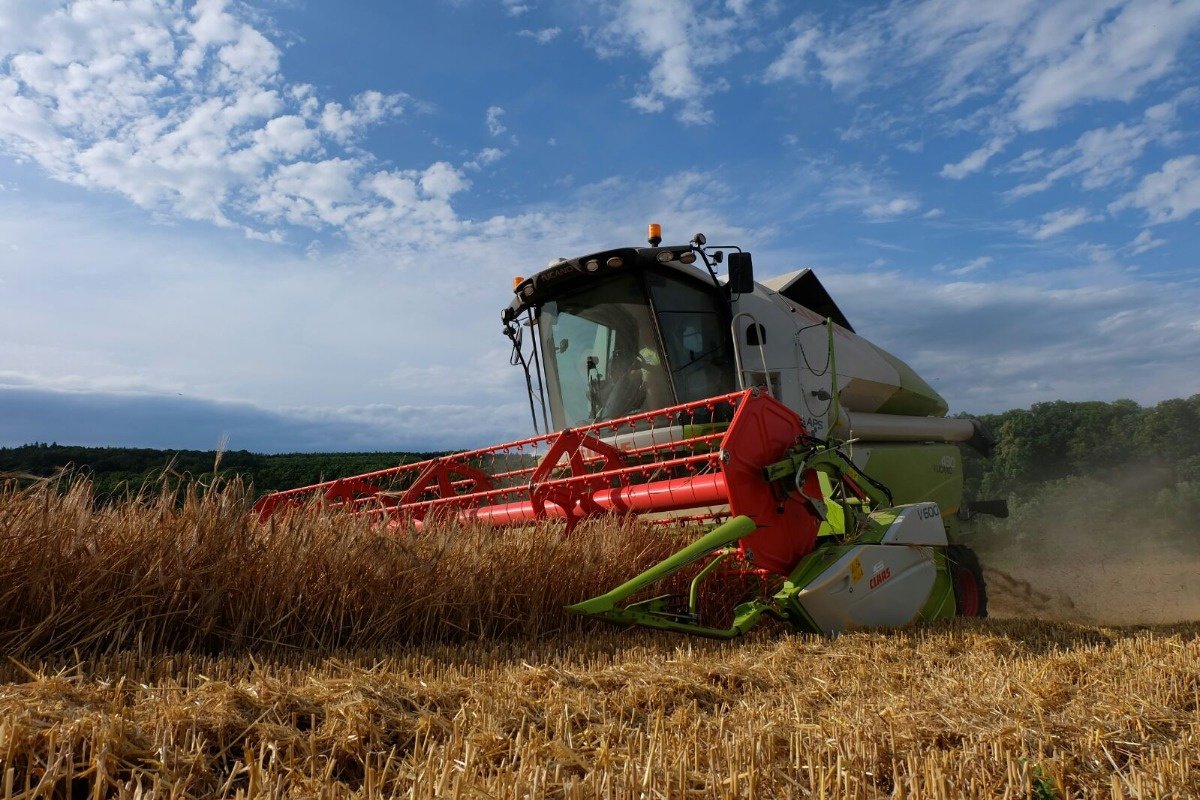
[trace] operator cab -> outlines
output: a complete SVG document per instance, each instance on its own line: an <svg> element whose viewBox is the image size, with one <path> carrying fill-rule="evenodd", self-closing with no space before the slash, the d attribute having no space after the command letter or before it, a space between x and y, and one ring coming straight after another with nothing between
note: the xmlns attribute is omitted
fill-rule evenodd
<svg viewBox="0 0 1200 800"><path fill-rule="evenodd" d="M693 247L610 250L571 260L560 260L531 278L516 281L514 301L502 314L506 333L514 343L514 361L525 367L533 414L541 393L543 420L549 407L548 429L559 430L667 407L735 391L737 384L728 306L723 287L711 274L690 265L695 259ZM524 354L519 344L525 330L532 332L533 348ZM537 372L538 388L529 376Z"/></svg>

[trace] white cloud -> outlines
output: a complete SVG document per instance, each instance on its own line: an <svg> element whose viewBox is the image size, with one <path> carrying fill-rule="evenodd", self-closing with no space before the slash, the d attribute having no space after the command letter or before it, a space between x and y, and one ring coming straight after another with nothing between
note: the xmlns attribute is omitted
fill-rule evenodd
<svg viewBox="0 0 1200 800"><path fill-rule="evenodd" d="M1139 255L1167 244L1164 239L1158 239L1153 236L1150 230L1146 229L1141 231L1138 235L1127 247L1133 255Z"/></svg>
<svg viewBox="0 0 1200 800"><path fill-rule="evenodd" d="M1041 223L1035 226L1029 226L1026 231L1034 240L1045 240L1092 221L1096 221L1098 217L1090 214L1086 209L1080 208L1064 209L1043 214L1041 218Z"/></svg>
<svg viewBox="0 0 1200 800"><path fill-rule="evenodd" d="M673 242L700 230L743 243L766 238L732 223L717 198L730 198L732 191L704 173L659 174L636 181L617 178L556 193L556 202L477 220L461 220L448 205L467 182L453 165L442 162L424 170L376 170L360 181L362 166L325 160L289 164L275 176L263 217L295 217L310 227L345 221L350 246L329 246L312 258L288 248L268 247L207 226L160 226L123 204L101 215L85 204L66 206L22 194L0 193L0 241L17 247L13 257L0 256L0 364L35 387L109 392L134 390L202 400L236 400L291 414L300 405L322 420L350 416L372 431L400 429L413 448L440 441L466 447L529 433L524 387L494 320L511 298L511 276L551 259L641 240L646 219L659 220ZM380 408L378 419L361 409Z"/></svg>
<svg viewBox="0 0 1200 800"><path fill-rule="evenodd" d="M0 150L35 162L53 177L88 188L115 191L148 209L244 229L250 237L276 239L280 231L259 229L263 221L305 226L345 226L355 214L366 214L377 201L361 188L370 165L370 156L337 152L352 145L365 128L403 113L408 97L366 90L345 104L321 101L309 85L290 85L278 74L280 50L224 0L201 0L185 12L180 5L140 0L122 4L77 0L43 8L36 20L25 22L18 46L0 66Z"/></svg>
<svg viewBox="0 0 1200 800"><path fill-rule="evenodd" d="M812 80L818 75L835 88L852 93L900 84L921 86L927 96L922 105L937 110L950 109L986 94L1000 98L988 107L982 121L1005 120L1005 126L1030 131L1053 126L1064 112L1091 101L1133 101L1144 87L1171 72L1183 47L1200 22L1200 0L1065 0L1055 3L1021 0L996 3L968 3L945 0L915 0L857 12L845 25L822 25L807 16L799 18L782 52L764 73L768 79Z"/></svg>
<svg viewBox="0 0 1200 800"><path fill-rule="evenodd" d="M910 196L903 196L868 204L864 208L864 212L868 218L879 220L890 219L917 210L920 204L916 199Z"/></svg>
<svg viewBox="0 0 1200 800"><path fill-rule="evenodd" d="M531 5L521 0L503 0L503 5L510 16L519 16L526 13L532 9Z"/></svg>
<svg viewBox="0 0 1200 800"><path fill-rule="evenodd" d="M809 170L814 171L813 178L826 185L823 195L826 208L832 210L857 210L869 221L878 222L887 221L916 212L921 204L915 195L892 188L886 180L858 166L832 168L828 166L812 165Z"/></svg>
<svg viewBox="0 0 1200 800"><path fill-rule="evenodd" d="M944 165L940 173L942 177L958 180L963 178L982 169L991 158L1000 152L1009 141L1011 137L995 137L986 144L970 154L957 163Z"/></svg>
<svg viewBox="0 0 1200 800"><path fill-rule="evenodd" d="M550 27L536 30L524 29L519 31L518 35L532 39L539 44L545 45L557 38L561 32L561 28L557 27Z"/></svg>
<svg viewBox="0 0 1200 800"><path fill-rule="evenodd" d="M910 253L914 252L911 248L884 241L869 237L858 237L858 241L862 242L881 249L898 252Z"/></svg>
<svg viewBox="0 0 1200 800"><path fill-rule="evenodd" d="M815 57L815 50L821 38L821 31L814 27L797 25L797 32L786 45L783 52L768 68L765 75L768 80L777 81L790 78L802 80L808 77L811 59Z"/></svg>
<svg viewBox="0 0 1200 800"><path fill-rule="evenodd" d="M0 0L0 61L13 52L18 52L26 47L36 25L44 10L37 4L19 0Z"/></svg>
<svg viewBox="0 0 1200 800"><path fill-rule="evenodd" d="M493 136L499 136L507 131L507 127L502 123L501 119L505 112L504 108L497 106L491 106L486 110L485 120L489 133Z"/></svg>
<svg viewBox="0 0 1200 800"><path fill-rule="evenodd" d="M1055 9L1044 12L1035 20L1032 37L1026 41L1022 61L1030 66L1012 88L1011 94L1016 103L1015 118L1026 129L1035 130L1052 125L1063 111L1087 100L1131 101L1142 86L1166 74L1175 64L1176 55L1200 20L1200 4L1192 0L1131 0L1125 3L1088 3L1077 9Z"/></svg>
<svg viewBox="0 0 1200 800"><path fill-rule="evenodd" d="M343 144L353 139L366 127L401 113L408 98L401 94L385 95L377 91L366 91L353 98L351 109L345 109L338 103L330 101L325 104L320 115L320 128ZM301 93L308 97L307 87Z"/></svg>
<svg viewBox="0 0 1200 800"><path fill-rule="evenodd" d="M315 228L326 226L341 227L352 216L360 211L354 179L362 168L359 163L350 159L334 158L315 162L294 162L277 167L267 180L252 209L270 222L286 222L294 225Z"/></svg>
<svg viewBox="0 0 1200 800"><path fill-rule="evenodd" d="M1194 283L1163 284L1139 279L1116 263L1099 263L1084 269L1053 270L1027 261L1024 274L980 275L949 283L925 279L907 272L820 271L820 278L860 333L906 361L947 398L953 409L977 412L999 411L1051 399L1088 400L1130 397L1144 404L1200 392L1200 328L1193 327L1200 296ZM906 306L905 314L895 314L895 297L919 296L922 302Z"/></svg>
<svg viewBox="0 0 1200 800"><path fill-rule="evenodd" d="M1109 206L1109 210L1114 212L1128 208L1139 208L1145 211L1149 224L1158 224L1182 220L1200 209L1200 156L1190 155L1168 160L1159 171L1143 177L1137 188L1120 198Z"/></svg>
<svg viewBox="0 0 1200 800"><path fill-rule="evenodd" d="M1146 110L1141 121L1131 124L1119 123L1113 127L1093 129L1082 134L1073 145L1047 154L1039 150L1026 152L1009 167L1010 171L1025 172L1048 170L1038 180L1021 184L1004 194L1009 199L1016 199L1043 191L1065 178L1077 177L1082 188L1088 190L1100 188L1130 177L1135 163L1152 143L1176 139L1173 129L1179 103L1193 99L1194 92L1188 92L1171 102L1157 104Z"/></svg>
<svg viewBox="0 0 1200 800"><path fill-rule="evenodd" d="M494 163L502 159L507 155L507 151L499 148L489 147L481 150L475 155L473 159L463 164L463 168L474 171L478 171L483 167Z"/></svg>
<svg viewBox="0 0 1200 800"><path fill-rule="evenodd" d="M623 51L616 48L614 42L626 42L652 63L646 88L629 99L630 104L638 110L648 113L662 112L670 105L680 107L678 119L687 125L706 124L712 121L712 111L705 105L706 97L727 87L724 79L706 77L707 69L728 60L737 50L737 43L732 35L742 21L738 4L731 8L701 0L621 0L609 13L610 19L599 36L592 39L592 46L603 56L614 56Z"/></svg>
<svg viewBox="0 0 1200 800"><path fill-rule="evenodd" d="M962 266L955 268L949 270L949 273L956 276L963 276L983 270L994 262L993 258L989 256L983 256L971 260Z"/></svg>
<svg viewBox="0 0 1200 800"><path fill-rule="evenodd" d="M470 182L463 176L461 172L446 162L437 162L425 170L420 179L420 187L426 195L438 199L447 200L454 194L464 190L470 186Z"/></svg>

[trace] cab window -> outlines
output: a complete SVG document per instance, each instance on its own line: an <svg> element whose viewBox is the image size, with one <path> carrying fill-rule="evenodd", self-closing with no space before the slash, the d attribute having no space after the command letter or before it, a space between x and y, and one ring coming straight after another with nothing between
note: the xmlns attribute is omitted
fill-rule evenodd
<svg viewBox="0 0 1200 800"><path fill-rule="evenodd" d="M647 272L646 281L657 315L666 353L670 377L680 403L736 391L735 370L729 338L731 333L725 315L721 313L712 291L669 274Z"/></svg>

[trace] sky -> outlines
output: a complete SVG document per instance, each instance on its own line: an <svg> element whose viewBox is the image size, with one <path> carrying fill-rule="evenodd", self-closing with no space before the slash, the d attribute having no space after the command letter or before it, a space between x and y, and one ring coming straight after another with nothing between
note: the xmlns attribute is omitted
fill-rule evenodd
<svg viewBox="0 0 1200 800"><path fill-rule="evenodd" d="M555 258L644 243L646 223L661 222L666 243L686 243L695 232L751 250L759 279L807 266L816 271L858 332L908 362L948 399L952 412L988 413L1050 400L1134 400L1143 404L1200 393L1200 0L1008 0L1001 2L786 3L781 0L419 0L342 3L314 0L0 0L0 446L32 442L266 451L436 449L485 445L531 433L524 386L498 322L515 275L529 275Z"/></svg>

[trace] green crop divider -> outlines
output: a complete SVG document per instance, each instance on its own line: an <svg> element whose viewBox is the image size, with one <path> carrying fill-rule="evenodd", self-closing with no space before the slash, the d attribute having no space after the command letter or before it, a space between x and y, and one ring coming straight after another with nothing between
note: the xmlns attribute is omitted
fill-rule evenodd
<svg viewBox="0 0 1200 800"><path fill-rule="evenodd" d="M668 596L662 596L624 606L620 604L648 586L683 569L708 555L729 547L755 530L757 526L751 518L739 515L725 522L683 549L606 594L566 607L568 612L595 617L611 622L629 624L723 639L734 638L752 627L767 609L765 604L755 601L738 606L732 626L726 629L703 626L691 621L695 614L700 581L709 575L731 552L722 553L696 575L691 584L689 595L689 613L685 615L671 609Z"/></svg>

